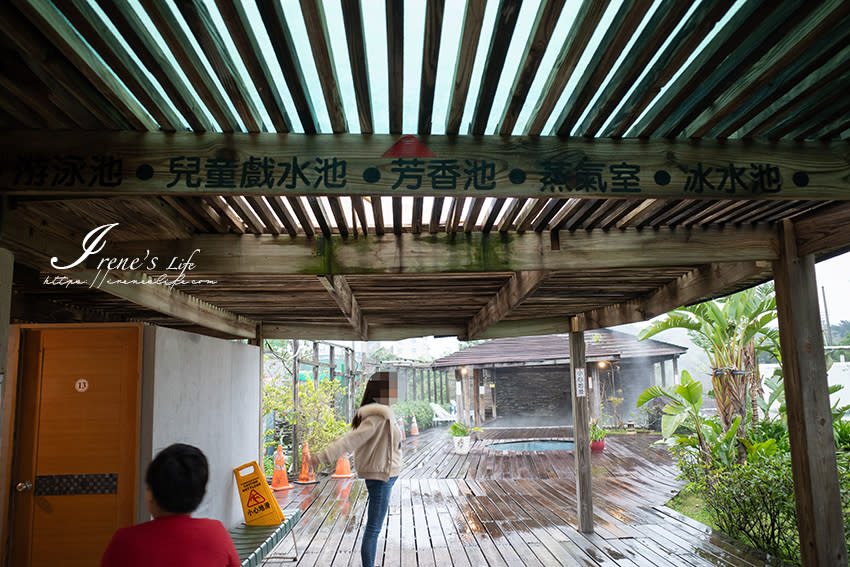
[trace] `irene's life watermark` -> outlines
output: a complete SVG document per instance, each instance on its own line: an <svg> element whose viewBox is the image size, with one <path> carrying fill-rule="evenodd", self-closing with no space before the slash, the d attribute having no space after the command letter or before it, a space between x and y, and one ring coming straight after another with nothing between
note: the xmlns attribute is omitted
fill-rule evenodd
<svg viewBox="0 0 850 567"><path fill-rule="evenodd" d="M97 272L90 280L64 275L46 276L43 285L68 287L75 285L85 285L91 288L99 288L105 285L158 285L172 288L178 285L203 285L216 284L216 280L190 278L191 273L197 266L194 260L201 250L196 248L186 257L173 256L169 259L151 255L150 250L146 250L144 256L128 257L100 257L95 267ZM101 225L89 232L82 240L82 254L73 262L63 266L57 257L51 258L51 266L58 270L70 270L82 264L90 258L96 258L106 245L106 234L119 223ZM144 271L165 271L165 273L148 274ZM120 275L109 276L113 270L119 270ZM124 271L133 272L129 276Z"/></svg>

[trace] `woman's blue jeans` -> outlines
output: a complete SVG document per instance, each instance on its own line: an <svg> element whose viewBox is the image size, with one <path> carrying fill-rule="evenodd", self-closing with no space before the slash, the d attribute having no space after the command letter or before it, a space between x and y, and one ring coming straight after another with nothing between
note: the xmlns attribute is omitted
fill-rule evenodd
<svg viewBox="0 0 850 567"><path fill-rule="evenodd" d="M364 530L361 548L362 567L373 567L375 563L377 540L383 525L388 510L391 491L397 477L391 477L387 482L367 478L365 482L368 494L367 522Z"/></svg>

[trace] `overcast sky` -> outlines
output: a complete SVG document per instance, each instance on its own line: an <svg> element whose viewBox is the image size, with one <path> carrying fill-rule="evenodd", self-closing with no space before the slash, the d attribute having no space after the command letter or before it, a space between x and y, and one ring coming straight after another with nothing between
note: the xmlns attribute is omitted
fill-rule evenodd
<svg viewBox="0 0 850 567"><path fill-rule="evenodd" d="M826 307L830 323L834 325L843 320L850 320L850 253L846 253L840 256L816 264L816 272L822 320L825 316L823 301L824 292L826 297Z"/></svg>

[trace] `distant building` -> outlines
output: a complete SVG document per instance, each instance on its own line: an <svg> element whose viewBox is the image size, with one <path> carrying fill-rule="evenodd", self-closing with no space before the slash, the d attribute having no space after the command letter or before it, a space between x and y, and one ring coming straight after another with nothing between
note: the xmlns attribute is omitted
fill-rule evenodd
<svg viewBox="0 0 850 567"><path fill-rule="evenodd" d="M544 335L491 340L459 351L434 361L432 367L436 370L478 370L484 387L487 412L491 416L493 403L501 424L544 425L572 425L569 342L568 335ZM606 424L631 421L643 425L647 422L646 414L636 408L636 401L642 391L652 385L671 385L678 372L678 359L688 348L651 339L642 341L631 335L609 329L585 332L587 372L591 415Z"/></svg>

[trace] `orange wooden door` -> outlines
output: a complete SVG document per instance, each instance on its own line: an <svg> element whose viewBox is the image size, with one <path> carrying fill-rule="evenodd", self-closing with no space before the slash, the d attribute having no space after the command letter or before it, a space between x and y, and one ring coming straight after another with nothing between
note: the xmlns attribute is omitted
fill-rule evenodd
<svg viewBox="0 0 850 567"><path fill-rule="evenodd" d="M24 332L22 344L23 365L16 448L12 565L40 567L97 565L105 547L116 528L134 523L137 492L140 362L140 327L101 327L30 330Z"/></svg>

